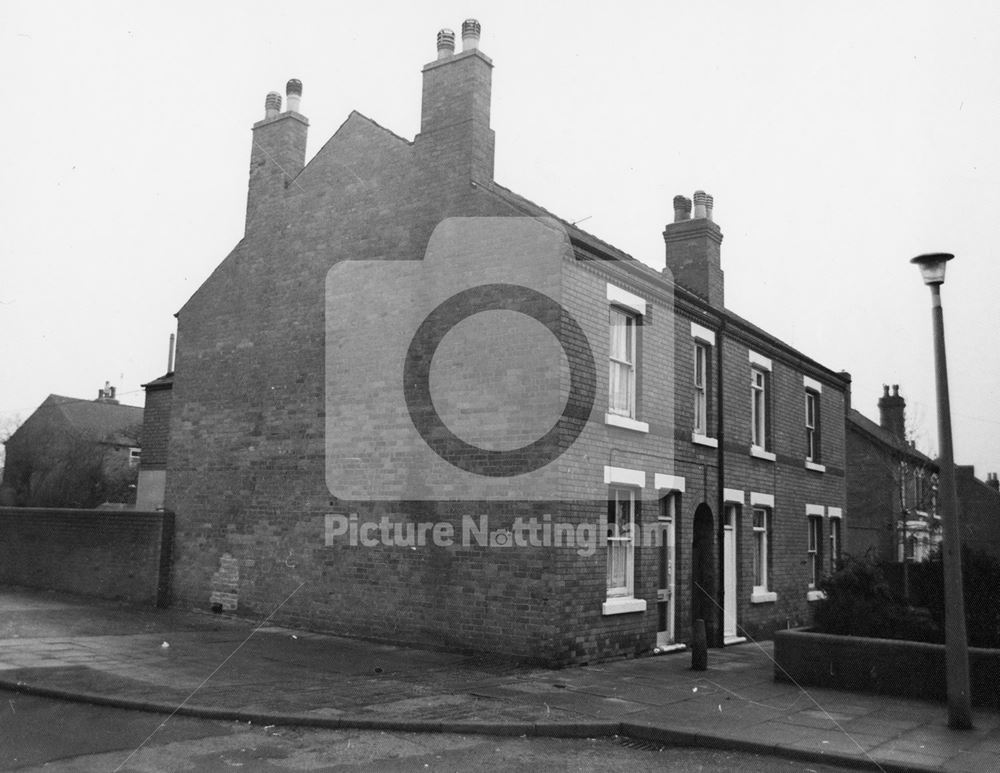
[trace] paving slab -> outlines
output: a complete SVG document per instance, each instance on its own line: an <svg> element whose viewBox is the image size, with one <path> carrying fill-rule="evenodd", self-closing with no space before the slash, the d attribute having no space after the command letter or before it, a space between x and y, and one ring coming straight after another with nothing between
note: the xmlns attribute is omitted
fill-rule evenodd
<svg viewBox="0 0 1000 773"><path fill-rule="evenodd" d="M278 724L496 734L574 736L632 734L635 738L782 754L796 759L880 766L885 770L915 769L961 771L1000 770L1000 713L976 711L974 731L950 731L944 704L824 689L802 690L793 684L773 681L772 644L752 642L709 652L709 670L693 672L688 651L559 670L538 669L503 658L397 647L275 626L255 628L257 621L179 610L156 610L24 589L0 588L0 686L39 694L170 713Z"/></svg>

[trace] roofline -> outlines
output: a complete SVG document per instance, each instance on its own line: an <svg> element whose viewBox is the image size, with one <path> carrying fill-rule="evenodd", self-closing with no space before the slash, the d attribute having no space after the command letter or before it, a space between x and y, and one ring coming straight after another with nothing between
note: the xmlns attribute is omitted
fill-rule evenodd
<svg viewBox="0 0 1000 773"><path fill-rule="evenodd" d="M715 317L719 327L732 326L747 336L766 341L766 345L780 352L800 366L804 366L847 389L851 382L850 376L825 366L766 331L753 325L726 309L715 308L686 288L670 280L665 279L660 272L610 244L570 223L510 189L494 182L491 186L473 183L475 187L496 194L511 206L518 207L518 202L511 202L504 194L504 192L521 200L529 207L537 210L533 215L550 217L560 223L567 231L571 245L595 253L598 257L621 264L629 272L669 292L705 316Z"/></svg>
<svg viewBox="0 0 1000 773"><path fill-rule="evenodd" d="M847 411L846 418L847 424L882 446L902 455L919 460L929 467L940 470L940 466L938 462L917 449L909 447L904 443L900 445L892 445L888 443L881 437L873 433L863 424L858 421L852 414L856 414L874 424L875 422L856 409L852 408Z"/></svg>

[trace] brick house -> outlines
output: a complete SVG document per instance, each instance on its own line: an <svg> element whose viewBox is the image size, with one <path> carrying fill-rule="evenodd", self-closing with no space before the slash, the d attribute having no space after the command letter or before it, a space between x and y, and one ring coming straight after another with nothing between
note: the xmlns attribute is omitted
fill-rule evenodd
<svg viewBox="0 0 1000 773"><path fill-rule="evenodd" d="M956 465L955 476L963 543L974 549L985 551L995 557L1000 558L1000 482L996 473L988 473L985 482L975 476L975 468L971 465Z"/></svg>
<svg viewBox="0 0 1000 773"><path fill-rule="evenodd" d="M856 556L870 555L885 562L925 561L942 542L941 517L937 500L939 462L922 453L907 438L905 401L896 384L891 391L888 385L878 403L879 420L877 424L856 410L850 408L847 415L847 506L851 514L845 550ZM955 465L955 476L962 544L1000 557L1000 484L995 473L988 473L986 481L979 480L972 465Z"/></svg>
<svg viewBox="0 0 1000 773"><path fill-rule="evenodd" d="M490 98L492 61L478 48L479 24L463 24L463 51L455 54L453 33L438 34L438 58L424 67L421 132L410 142L354 111L307 165L305 158L307 119L299 112L301 83L289 81L285 113L278 94L268 94L264 119L254 125L245 236L180 311L165 476L165 505L177 514L172 592L179 603L264 615L281 605L274 619L360 637L489 651L559 664L676 647L689 640L693 619L704 618L711 643L718 645L808 621L817 578L838 552L845 512L845 395L850 378L830 370L724 308L721 239L710 196L676 197L661 270L652 269L494 182Z"/></svg>
<svg viewBox="0 0 1000 773"><path fill-rule="evenodd" d="M847 505L851 516L848 527L846 549L851 554L860 557L866 555L888 562L919 561L926 560L942 538L936 497L939 466L906 438L905 400L894 384L891 395L888 385L878 403L880 421L875 423L853 408L847 413Z"/></svg>
<svg viewBox="0 0 1000 773"><path fill-rule="evenodd" d="M140 459L138 433L142 423L142 408L121 404L115 397L115 388L106 383L94 401L51 394L41 404L6 441L6 462L3 482L4 502L18 506L91 507L107 502L116 505L134 504L134 486L129 487Z"/></svg>

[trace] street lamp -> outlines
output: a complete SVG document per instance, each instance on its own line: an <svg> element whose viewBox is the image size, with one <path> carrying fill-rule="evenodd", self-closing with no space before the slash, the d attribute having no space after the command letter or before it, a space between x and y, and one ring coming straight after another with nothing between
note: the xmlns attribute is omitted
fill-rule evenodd
<svg viewBox="0 0 1000 773"><path fill-rule="evenodd" d="M943 314L940 292L944 280L946 263L955 256L947 253L934 253L917 256L910 261L919 267L924 282L931 290L934 339L938 428L940 451L940 490L942 510L944 590L945 600L945 633L948 724L952 729L967 729L972 727L969 670L961 563L961 545L952 439Z"/></svg>

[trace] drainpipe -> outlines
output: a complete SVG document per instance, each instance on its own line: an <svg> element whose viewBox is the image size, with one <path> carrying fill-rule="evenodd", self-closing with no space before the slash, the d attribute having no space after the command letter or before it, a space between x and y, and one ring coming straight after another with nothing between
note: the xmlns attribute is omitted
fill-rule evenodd
<svg viewBox="0 0 1000 773"><path fill-rule="evenodd" d="M717 482L718 518L717 541L719 557L717 575L721 580L716 588L718 604L717 610L724 608L725 581L724 538L725 498L724 494L725 482L725 471L724 452L725 442L723 380L723 347L726 331L726 320L721 316L716 351L717 358L715 380L717 393L716 404L717 427L716 436L718 441L717 452ZM720 620L720 624L717 628L718 638L718 645L722 646L724 639L724 615L716 613Z"/></svg>

